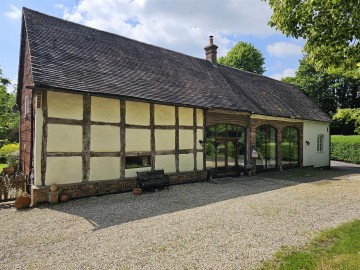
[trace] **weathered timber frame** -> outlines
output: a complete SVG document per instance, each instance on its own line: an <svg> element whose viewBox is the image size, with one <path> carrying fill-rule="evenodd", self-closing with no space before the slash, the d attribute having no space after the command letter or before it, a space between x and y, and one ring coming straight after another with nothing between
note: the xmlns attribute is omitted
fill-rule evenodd
<svg viewBox="0 0 360 270"><path fill-rule="evenodd" d="M42 95L42 110L43 116L42 135L42 141L41 160L41 182L42 186L45 186L46 172L47 154L46 156L47 150L48 125L48 115L47 92L43 90Z"/></svg>
<svg viewBox="0 0 360 270"><path fill-rule="evenodd" d="M180 171L179 168L179 107L177 106L175 106L175 162L176 172L178 173Z"/></svg>
<svg viewBox="0 0 360 270"><path fill-rule="evenodd" d="M89 94L85 94L84 96L83 94L83 114L82 135L82 155L83 177L82 181L85 182L89 181L90 171L90 148L91 126L91 98Z"/></svg>
<svg viewBox="0 0 360 270"><path fill-rule="evenodd" d="M125 169L126 155L125 151L126 151L126 125L126 101L123 99L121 99L120 102L120 178L123 179L125 178Z"/></svg>

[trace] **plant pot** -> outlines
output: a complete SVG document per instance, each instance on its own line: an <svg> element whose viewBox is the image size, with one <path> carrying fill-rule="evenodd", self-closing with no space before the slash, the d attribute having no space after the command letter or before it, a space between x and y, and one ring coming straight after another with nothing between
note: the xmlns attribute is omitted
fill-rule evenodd
<svg viewBox="0 0 360 270"><path fill-rule="evenodd" d="M28 196L18 196L15 200L15 201L14 205L17 210L29 208L29 207L31 203L31 198Z"/></svg>
<svg viewBox="0 0 360 270"><path fill-rule="evenodd" d="M6 174L14 174L15 172L15 168L13 167L5 167L7 168L3 168L3 173Z"/></svg>
<svg viewBox="0 0 360 270"><path fill-rule="evenodd" d="M59 199L61 203L65 203L69 200L69 196L66 194L62 194Z"/></svg>
<svg viewBox="0 0 360 270"><path fill-rule="evenodd" d="M140 188L133 188L133 192L132 190L133 195L141 195L142 193L142 189Z"/></svg>
<svg viewBox="0 0 360 270"><path fill-rule="evenodd" d="M58 188L56 184L54 182L50 187L50 191L52 192L56 192Z"/></svg>

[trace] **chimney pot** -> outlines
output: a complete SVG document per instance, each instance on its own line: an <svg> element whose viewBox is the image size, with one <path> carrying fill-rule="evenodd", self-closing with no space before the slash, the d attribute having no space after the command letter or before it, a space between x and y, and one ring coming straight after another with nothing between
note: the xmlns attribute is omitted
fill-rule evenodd
<svg viewBox="0 0 360 270"><path fill-rule="evenodd" d="M204 48L205 50L206 60L208 60L214 64L218 63L217 62L217 50L218 46L214 44L213 43L213 37L211 34L209 37L209 44Z"/></svg>

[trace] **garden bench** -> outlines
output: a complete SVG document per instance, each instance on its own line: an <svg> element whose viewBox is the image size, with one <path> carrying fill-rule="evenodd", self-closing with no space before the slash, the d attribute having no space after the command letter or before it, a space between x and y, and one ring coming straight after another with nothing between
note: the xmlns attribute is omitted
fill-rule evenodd
<svg viewBox="0 0 360 270"><path fill-rule="evenodd" d="M159 170L138 172L137 173L137 177L136 182L137 180L137 185L143 190L148 190L162 188L168 187L166 188L169 189L169 177L165 174L163 169Z"/></svg>

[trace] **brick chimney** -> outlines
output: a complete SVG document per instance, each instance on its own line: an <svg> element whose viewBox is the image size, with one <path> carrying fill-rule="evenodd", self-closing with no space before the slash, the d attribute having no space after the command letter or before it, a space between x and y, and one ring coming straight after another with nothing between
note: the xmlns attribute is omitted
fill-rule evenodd
<svg viewBox="0 0 360 270"><path fill-rule="evenodd" d="M217 50L218 46L214 44L213 43L213 36L209 36L209 44L204 48L205 50L206 60L208 60L214 64L218 63L217 62Z"/></svg>

